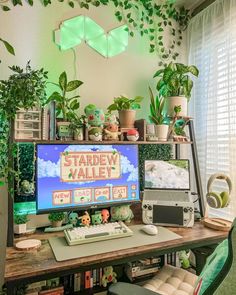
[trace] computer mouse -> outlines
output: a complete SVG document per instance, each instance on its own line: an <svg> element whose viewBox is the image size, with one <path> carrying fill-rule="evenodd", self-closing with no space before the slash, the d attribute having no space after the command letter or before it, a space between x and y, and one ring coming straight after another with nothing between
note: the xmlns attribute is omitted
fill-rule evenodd
<svg viewBox="0 0 236 295"><path fill-rule="evenodd" d="M151 225L151 224L149 225L144 225L141 229L142 231L149 235L156 235L158 232L158 230L156 226L155 225Z"/></svg>

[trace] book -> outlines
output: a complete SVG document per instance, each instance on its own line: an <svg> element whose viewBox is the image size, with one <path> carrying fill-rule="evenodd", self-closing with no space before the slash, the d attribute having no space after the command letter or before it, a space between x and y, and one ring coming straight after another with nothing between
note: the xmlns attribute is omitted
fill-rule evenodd
<svg viewBox="0 0 236 295"><path fill-rule="evenodd" d="M39 294L40 295L64 295L64 289L61 285L61 287L57 287L52 289L44 290L40 291Z"/></svg>

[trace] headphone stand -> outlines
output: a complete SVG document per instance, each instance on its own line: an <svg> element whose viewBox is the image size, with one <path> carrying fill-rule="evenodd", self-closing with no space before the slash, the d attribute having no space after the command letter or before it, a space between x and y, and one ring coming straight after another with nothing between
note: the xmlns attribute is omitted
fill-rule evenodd
<svg viewBox="0 0 236 295"><path fill-rule="evenodd" d="M214 218L204 217L203 221L204 226L217 230L225 231L229 231L231 227L232 223L232 222L229 221L221 218Z"/></svg>

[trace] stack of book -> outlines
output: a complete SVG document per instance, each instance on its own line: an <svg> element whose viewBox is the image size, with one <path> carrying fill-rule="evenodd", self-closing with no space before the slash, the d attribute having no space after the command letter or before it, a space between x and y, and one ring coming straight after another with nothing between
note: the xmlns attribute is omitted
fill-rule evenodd
<svg viewBox="0 0 236 295"><path fill-rule="evenodd" d="M131 262L128 262L125 266L125 272L128 278L131 282L136 282L140 280L143 280L148 279L157 273L159 270L164 264L164 256L160 256L158 257L152 257L135 261Z"/></svg>

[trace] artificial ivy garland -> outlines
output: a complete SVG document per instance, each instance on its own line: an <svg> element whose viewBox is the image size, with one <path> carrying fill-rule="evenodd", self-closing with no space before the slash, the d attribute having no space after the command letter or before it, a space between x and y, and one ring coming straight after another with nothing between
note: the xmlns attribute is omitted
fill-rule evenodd
<svg viewBox="0 0 236 295"><path fill-rule="evenodd" d="M161 59L160 65L162 65L164 60L171 59L175 60L179 54L176 49L182 42L182 33L186 28L190 19L190 12L183 7L181 8L176 7L175 4L176 0L160 0L158 5L156 0L151 0L56 0L59 2L63 2L67 1L68 5L73 8L78 5L82 8L89 9L91 6L98 7L102 5L105 6L111 3L115 8L115 16L119 22L127 24L130 36L134 36L136 30L139 32L141 36L147 36L149 39L149 50L151 53L156 51ZM7 11L10 10L9 4L15 5L23 5L22 0L0 0L0 4L3 11ZM42 0L41 2L45 7L53 3L51 0ZM167 41L166 41L163 34L168 30L169 32ZM27 0L29 5L33 6L34 2L33 0ZM176 29L175 25L177 22L178 28Z"/></svg>

